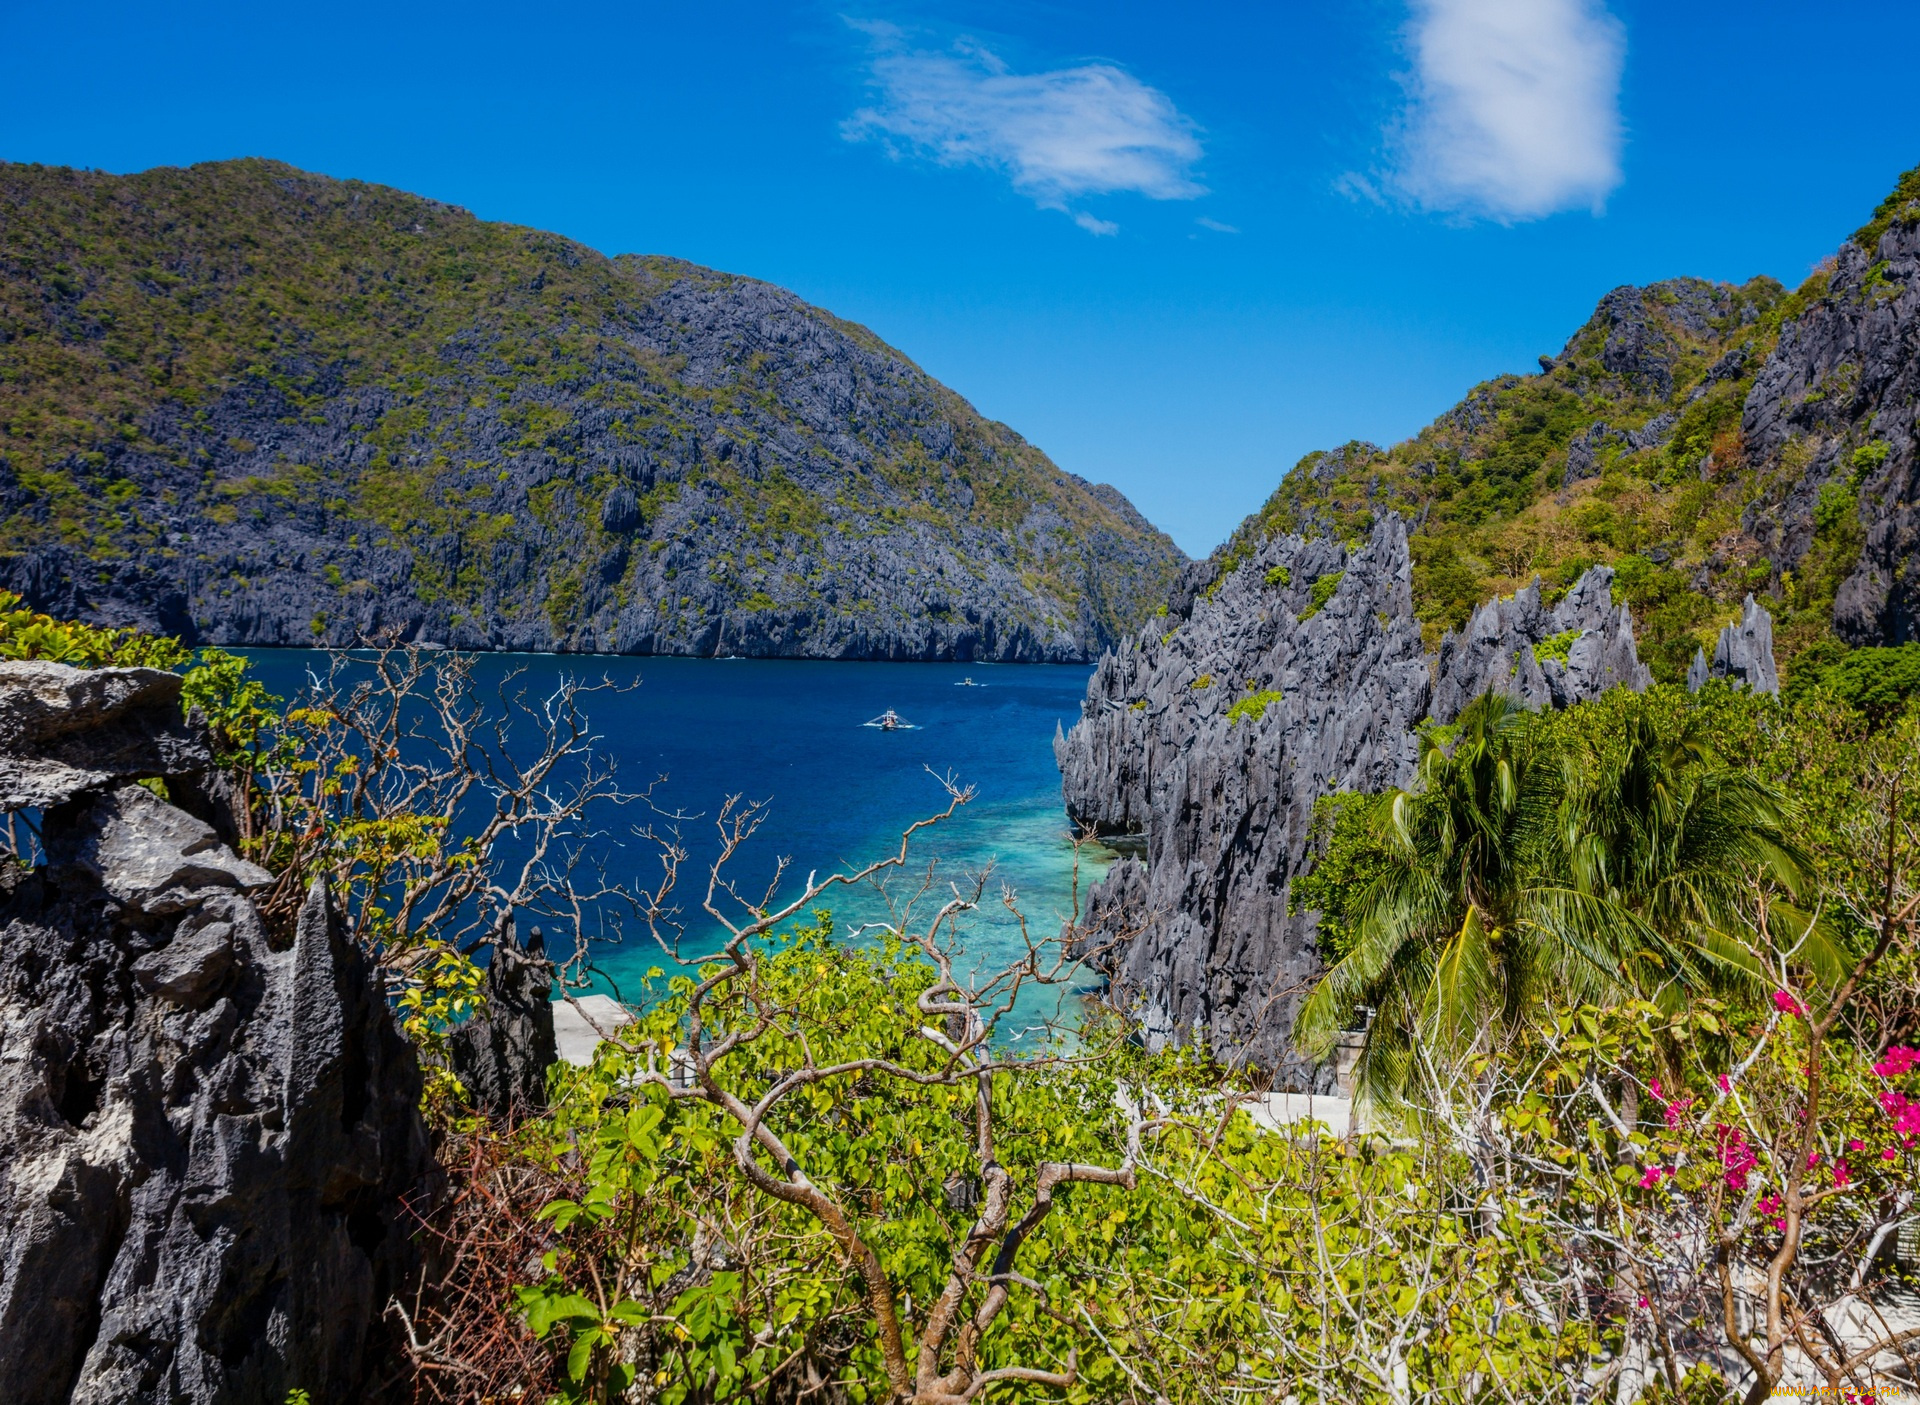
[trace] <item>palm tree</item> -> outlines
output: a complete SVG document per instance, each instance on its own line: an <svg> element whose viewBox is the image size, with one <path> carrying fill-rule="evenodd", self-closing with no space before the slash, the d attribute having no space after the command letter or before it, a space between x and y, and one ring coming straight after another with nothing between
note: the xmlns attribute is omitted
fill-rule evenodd
<svg viewBox="0 0 1920 1405"><path fill-rule="evenodd" d="M1559 837L1570 882L1580 893L1602 897L1636 913L1671 946L1682 950L1713 985L1762 978L1764 971L1748 943L1735 933L1748 925L1740 911L1754 877L1769 882L1789 899L1774 910L1802 939L1799 953L1822 979L1832 978L1845 959L1831 929L1794 906L1809 892L1812 861L1790 835L1790 807L1778 791L1750 772L1726 765L1706 739L1701 714L1688 715L1675 735L1664 737L1646 707L1635 705L1616 739L1592 742L1569 760ZM1638 970L1642 993L1675 997L1674 971Z"/></svg>
<svg viewBox="0 0 1920 1405"><path fill-rule="evenodd" d="M1441 731L1425 734L1414 789L1392 793L1378 811L1378 839L1389 863L1360 901L1353 950L1327 972L1301 1011L1295 1035L1308 1054L1324 1058L1352 1010L1364 1004L1375 1009L1358 1069L1358 1082L1377 1102L1398 1102L1417 1083L1423 1054L1452 1063L1472 1048L1483 1032L1510 1023L1539 992L1555 961L1542 943L1534 874L1561 792L1559 769L1533 745L1536 718L1504 695L1487 694L1462 711L1450 749Z"/></svg>
<svg viewBox="0 0 1920 1405"><path fill-rule="evenodd" d="M1744 884L1757 872L1796 895L1805 887L1806 857L1788 837L1785 802L1760 780L1722 764L1702 740L1696 720L1668 741L1634 699L1622 737L1581 748L1560 748L1544 722L1501 695L1488 694L1461 713L1450 748L1440 732L1424 737L1415 787L1384 798L1376 837L1389 865L1361 897L1353 950L1324 976L1301 1011L1295 1035L1306 1053L1324 1058L1351 1010L1375 1007L1356 1081L1383 1105L1399 1104L1418 1083L1423 1059L1448 1068L1544 1005L1630 995L1676 998L1683 990L1758 977L1760 964L1733 932Z"/></svg>

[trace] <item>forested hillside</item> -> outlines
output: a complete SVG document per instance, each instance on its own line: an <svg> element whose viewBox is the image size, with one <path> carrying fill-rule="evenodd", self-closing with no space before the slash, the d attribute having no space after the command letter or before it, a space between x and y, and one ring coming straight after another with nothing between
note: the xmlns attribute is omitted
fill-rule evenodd
<svg viewBox="0 0 1920 1405"><path fill-rule="evenodd" d="M0 163L0 578L57 612L228 643L344 643L382 634L469 647L859 657L1086 658L1141 618L1164 594L1182 556L1113 489L1071 476L866 331L766 284L662 257L605 256L552 234L478 220L462 210L393 190L248 159L126 176Z"/></svg>

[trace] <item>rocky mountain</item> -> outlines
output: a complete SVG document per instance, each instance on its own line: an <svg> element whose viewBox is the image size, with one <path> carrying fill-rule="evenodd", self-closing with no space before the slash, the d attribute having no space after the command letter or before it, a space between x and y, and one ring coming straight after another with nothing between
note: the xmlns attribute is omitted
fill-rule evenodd
<svg viewBox="0 0 1920 1405"><path fill-rule="evenodd" d="M1908 569L1920 537L1920 434L1915 412L1920 400L1920 168L1910 173L1804 291L1804 311L1782 328L1776 348L1757 375L1742 408L1743 449L1762 474L1763 488L1742 514L1742 528L1773 553L1781 594L1797 602L1806 591L1817 601L1832 589L1832 623L1840 641L1850 645L1898 645L1920 639L1920 583Z"/></svg>
<svg viewBox="0 0 1920 1405"><path fill-rule="evenodd" d="M1737 287L1687 278L1611 291L1557 356L1542 356L1540 374L1491 379L1413 438L1389 449L1358 442L1306 457L1215 557L1228 568L1274 532L1300 531L1362 540L1380 512L1395 510L1411 523L1414 607L1430 642L1466 621L1481 601L1522 588L1537 572L1553 595L1597 563L1615 568L1614 592L1635 610L1641 651L1657 678L1677 683L1753 592L1779 623L1782 661L1836 636L1847 645L1912 640L1915 601L1897 569L1914 541L1914 380L1920 323L1920 171L1908 173L1870 221L1793 293L1765 277Z"/></svg>
<svg viewBox="0 0 1920 1405"><path fill-rule="evenodd" d="M438 1179L419 1109L421 1078L414 1052L395 1027L378 976L345 934L322 880L284 905L266 901L275 879L227 846L206 734L180 719L180 676L148 669L81 670L46 662L0 662L0 810L41 810L42 863L0 866L0 1204L0 1398L12 1405L122 1405L126 1402L284 1401L298 1387L317 1401L371 1400L388 1345L381 1314L422 1272L419 1216L431 1208ZM187 812L131 781L158 777Z"/></svg>
<svg viewBox="0 0 1920 1405"><path fill-rule="evenodd" d="M478 220L462 210L396 191L250 159L126 176L0 163L0 580L60 617L140 625L220 644L346 643L381 634L471 648L854 658L1088 660L1163 599L1184 558L1115 491L1071 476L869 333L770 285L659 257L607 257L551 234Z"/></svg>
<svg viewBox="0 0 1920 1405"><path fill-rule="evenodd" d="M1327 1091L1333 1071L1303 1064L1288 1042L1295 1010L1321 969L1313 913L1289 914L1289 886L1312 862L1308 831L1315 801L1341 790L1376 791L1410 782L1422 722L1449 722L1471 698L1492 687L1537 707L1570 705L1614 687L1723 678L1768 692L1780 689L1775 639L1816 666L1847 645L1900 644L1920 637L1913 553L1920 539L1916 406L1920 401L1920 171L1913 171L1842 249L1793 294L1762 278L1738 288L1686 279L1614 291L1539 375L1491 380L1414 438L1389 450L1357 442L1305 458L1211 560L1187 569L1167 613L1100 659L1078 725L1055 741L1068 814L1106 836L1132 836L1146 854L1119 862L1093 894L1094 924L1115 996L1139 1013L1151 1038L1205 1041L1218 1056L1258 1062L1283 1086Z"/></svg>

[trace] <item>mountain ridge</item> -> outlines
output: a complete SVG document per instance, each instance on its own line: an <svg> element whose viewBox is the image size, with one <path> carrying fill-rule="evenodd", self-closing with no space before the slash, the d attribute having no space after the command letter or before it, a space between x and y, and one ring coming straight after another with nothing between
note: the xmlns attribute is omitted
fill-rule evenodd
<svg viewBox="0 0 1920 1405"><path fill-rule="evenodd" d="M1795 290L1763 276L1738 285L1685 277L1613 289L1538 374L1493 376L1413 436L1386 449L1360 440L1306 455L1189 581L1204 590L1274 533L1323 533L1357 543L1384 509L1409 520L1416 608L1431 646L1489 597L1512 595L1538 573L1554 596L1596 563L1616 569L1615 592L1636 611L1643 653L1660 681L1677 682L1753 591L1780 622L1783 660L1813 648L1817 662L1842 645L1906 642L1920 608L1895 571L1919 529L1899 505L1912 497L1917 466L1909 403L1920 335L1920 169L1904 173L1870 218Z"/></svg>
<svg viewBox="0 0 1920 1405"><path fill-rule="evenodd" d="M1068 474L871 333L768 283L657 255L604 256L553 234L485 222L442 202L249 159L122 176L3 164L0 171L0 581L55 612L230 644L352 643L381 635L464 647L820 657L1084 660L1143 618L1185 560L1119 493Z"/></svg>

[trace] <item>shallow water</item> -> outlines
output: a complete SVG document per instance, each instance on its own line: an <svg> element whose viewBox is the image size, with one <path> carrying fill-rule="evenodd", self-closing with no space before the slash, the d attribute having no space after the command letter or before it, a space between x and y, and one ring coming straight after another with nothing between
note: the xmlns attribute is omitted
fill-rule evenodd
<svg viewBox="0 0 1920 1405"><path fill-rule="evenodd" d="M530 695L541 695L564 675L639 686L589 699L589 716L625 787L638 788L658 778L653 804L693 816L680 825L690 856L676 893L682 909L697 911L708 864L719 850L712 821L728 795L769 802L768 816L733 871L743 893L760 894L781 855L792 859L784 892L795 894L808 873L856 867L896 851L903 827L946 807L946 794L928 769L975 788L975 800L912 847L912 855L938 861L940 885L990 870L989 890L962 932L968 963L1005 963L1023 950L1018 925L999 902L1001 883L1011 888L1034 936L1052 937L1073 911L1073 859L1051 747L1055 726L1074 722L1090 670L1068 666L911 664L483 654L475 663L483 696L514 668ZM290 697L326 656L309 650L247 650L268 687ZM598 955L606 987L631 994L660 953L633 936ZM886 917L886 900L868 889L842 889L827 900L840 930ZM614 853L614 869L651 884L658 862L646 847L629 842ZM1099 876L1111 854L1088 848L1081 857L1080 893ZM891 707L914 728L889 732L861 725ZM1019 1021L1051 1014L1056 999L1023 1000Z"/></svg>

